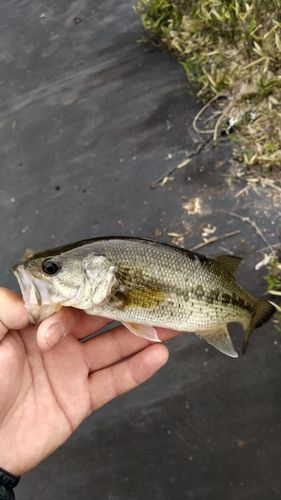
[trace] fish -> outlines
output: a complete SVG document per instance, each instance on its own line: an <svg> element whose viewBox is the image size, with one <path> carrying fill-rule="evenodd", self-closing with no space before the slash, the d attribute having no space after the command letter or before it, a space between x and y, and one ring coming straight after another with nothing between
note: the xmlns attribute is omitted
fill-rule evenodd
<svg viewBox="0 0 281 500"><path fill-rule="evenodd" d="M239 322L244 330L243 353L246 350L252 331L268 321L277 309L266 300L254 297L236 282L235 271L242 259L235 256L223 255L210 257L166 243L144 238L111 236L84 240L38 253L29 258L25 262L14 265L13 271L18 281L31 324L38 324L65 305L84 310L88 314L100 316L119 321L133 333L152 341L160 341L155 327L161 327L183 332L192 332L220 351L232 357L237 357L227 326L231 322Z"/></svg>

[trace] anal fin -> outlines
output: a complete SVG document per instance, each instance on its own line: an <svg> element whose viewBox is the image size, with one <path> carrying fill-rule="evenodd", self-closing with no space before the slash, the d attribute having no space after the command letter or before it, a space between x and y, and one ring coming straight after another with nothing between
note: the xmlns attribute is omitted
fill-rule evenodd
<svg viewBox="0 0 281 500"><path fill-rule="evenodd" d="M220 351L225 354L232 357L238 357L238 355L234 348L232 341L230 337L226 326L222 326L222 327L200 331L195 332L198 336L202 338L208 343L212 345Z"/></svg>
<svg viewBox="0 0 281 500"><path fill-rule="evenodd" d="M131 322L122 322L125 327L137 336L142 337L148 340L156 342L161 342L161 341L158 337L157 332L155 328L149 325L140 324Z"/></svg>

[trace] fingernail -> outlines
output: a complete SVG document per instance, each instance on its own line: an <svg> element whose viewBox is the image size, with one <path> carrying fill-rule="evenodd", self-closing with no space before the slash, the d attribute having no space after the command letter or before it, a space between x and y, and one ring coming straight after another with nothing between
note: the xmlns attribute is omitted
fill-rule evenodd
<svg viewBox="0 0 281 500"><path fill-rule="evenodd" d="M47 345L51 348L55 347L56 345L64 339L66 333L64 325L61 323L53 323L47 330L45 334L45 337Z"/></svg>

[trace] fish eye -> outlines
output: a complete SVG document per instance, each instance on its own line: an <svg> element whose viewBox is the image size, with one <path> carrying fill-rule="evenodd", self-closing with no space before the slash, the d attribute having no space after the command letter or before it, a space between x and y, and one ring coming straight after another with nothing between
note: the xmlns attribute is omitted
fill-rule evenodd
<svg viewBox="0 0 281 500"><path fill-rule="evenodd" d="M56 260L52 259L46 259L42 264L42 269L45 274L50 275L55 275L60 271L61 267L60 263Z"/></svg>

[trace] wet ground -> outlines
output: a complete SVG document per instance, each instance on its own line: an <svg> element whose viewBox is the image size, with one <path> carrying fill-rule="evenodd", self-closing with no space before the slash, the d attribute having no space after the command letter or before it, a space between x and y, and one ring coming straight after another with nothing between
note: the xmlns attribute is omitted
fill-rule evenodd
<svg viewBox="0 0 281 500"><path fill-rule="evenodd" d="M276 229L281 216L280 193L272 188L246 183L243 176L243 165L233 165L229 142L215 148L196 135L191 122L201 106L190 93L182 67L165 54L147 44L138 43L144 34L139 18L133 10L134 1L44 1L32 2L3 0L1 17L0 102L1 215L0 224L2 239L0 268L1 286L18 289L10 267L29 249L36 251L89 237L115 234L152 237L171 242L174 237L190 249L211 237L237 232L201 249L208 254L232 252L245 258L237 273L239 283L257 296L265 292L265 269L255 270L255 266L263 257L264 242L252 225L238 217L250 217L271 245L278 242ZM273 500L281 497L280 465L281 363L281 336L270 322L255 332L246 355L234 360L223 355L190 333L169 341L170 361L154 378L136 390L112 402L88 418L65 445L22 479L16 490L17 500L36 499L158 500L183 499ZM242 330L237 325L230 325L236 348L241 354ZM198 144L201 150L183 168L175 168L188 157L198 151Z"/></svg>

